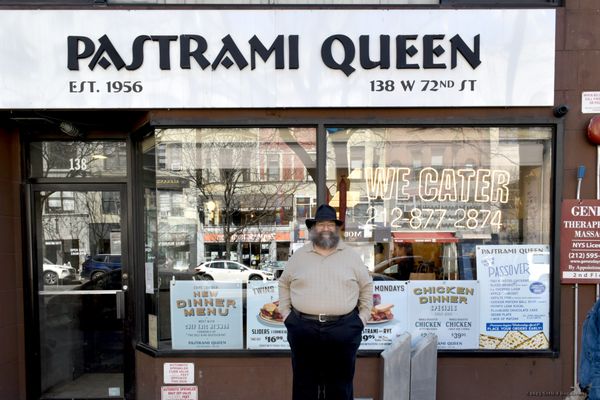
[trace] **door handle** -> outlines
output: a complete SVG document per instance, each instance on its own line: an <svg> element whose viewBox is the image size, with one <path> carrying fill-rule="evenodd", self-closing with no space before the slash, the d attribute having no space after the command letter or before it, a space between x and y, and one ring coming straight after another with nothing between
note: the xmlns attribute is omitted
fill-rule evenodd
<svg viewBox="0 0 600 400"><path fill-rule="evenodd" d="M124 319L125 309L125 295L124 291L117 291L115 295L116 295L116 318L119 319Z"/></svg>

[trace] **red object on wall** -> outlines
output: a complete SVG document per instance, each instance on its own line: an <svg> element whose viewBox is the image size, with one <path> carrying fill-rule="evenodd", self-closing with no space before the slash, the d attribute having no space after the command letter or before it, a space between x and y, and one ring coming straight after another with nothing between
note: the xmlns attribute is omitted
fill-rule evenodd
<svg viewBox="0 0 600 400"><path fill-rule="evenodd" d="M600 145L600 116L596 116L592 118L591 117L589 124L588 123L587 134L588 138L593 144Z"/></svg>

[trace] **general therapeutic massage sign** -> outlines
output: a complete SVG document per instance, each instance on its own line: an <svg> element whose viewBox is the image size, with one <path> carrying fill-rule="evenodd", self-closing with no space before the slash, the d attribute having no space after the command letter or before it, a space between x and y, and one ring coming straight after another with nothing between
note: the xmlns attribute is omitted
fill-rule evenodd
<svg viewBox="0 0 600 400"><path fill-rule="evenodd" d="M600 200L564 200L562 204L561 239L561 283L566 284L576 283L591 284L600 283Z"/></svg>
<svg viewBox="0 0 600 400"><path fill-rule="evenodd" d="M73 108L254 108L277 107L437 107L552 106L554 101L555 9L426 10L360 9L324 9L162 10L3 10L0 16L4 36L0 43L0 109Z"/></svg>

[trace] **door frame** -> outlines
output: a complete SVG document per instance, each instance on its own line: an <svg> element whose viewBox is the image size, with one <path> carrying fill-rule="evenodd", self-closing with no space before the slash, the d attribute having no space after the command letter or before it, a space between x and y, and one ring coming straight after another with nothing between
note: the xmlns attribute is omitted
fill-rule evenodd
<svg viewBox="0 0 600 400"><path fill-rule="evenodd" d="M120 193L121 210L120 214L121 236L122 272L127 274L128 278L123 280L123 285L127 285L127 290L124 290L125 303L123 325L123 376L124 392L120 398L125 399L133 399L135 395L135 355L134 351L135 331L136 326L133 303L135 299L133 272L133 252L130 227L131 217L129 206L131 200L128 194L128 182L99 182L95 183L71 182L64 182L58 183L28 183L24 185L23 195L25 207L24 213L23 230L26 245L25 262L26 266L24 281L29 283L24 289L26 319L25 323L26 353L26 363L27 399L39 399L41 395L41 367L39 304L38 298L39 286L37 268L37 259L40 249L41 231L35 218L35 193L42 191L111 191Z"/></svg>

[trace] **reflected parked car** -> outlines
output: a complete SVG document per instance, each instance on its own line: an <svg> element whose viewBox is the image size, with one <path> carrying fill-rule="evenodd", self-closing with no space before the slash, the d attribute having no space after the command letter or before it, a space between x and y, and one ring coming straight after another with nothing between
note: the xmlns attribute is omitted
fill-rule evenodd
<svg viewBox="0 0 600 400"><path fill-rule="evenodd" d="M49 285L56 285L63 281L73 281L77 279L76 269L67 264L59 265L52 262L45 257L43 260L43 280L44 284Z"/></svg>
<svg viewBox="0 0 600 400"><path fill-rule="evenodd" d="M274 274L267 272L248 268L248 267L236 261L218 260L204 262L195 268L197 279L223 281L239 281L246 282L249 280L272 280Z"/></svg>
<svg viewBox="0 0 600 400"><path fill-rule="evenodd" d="M269 261L259 264L259 269L268 273L274 274L273 275L273 279L277 279L280 277L284 270L287 263L287 261Z"/></svg>
<svg viewBox="0 0 600 400"><path fill-rule="evenodd" d="M109 272L121 269L121 254L97 254L87 259L82 264L81 277L85 279L93 279Z"/></svg>

